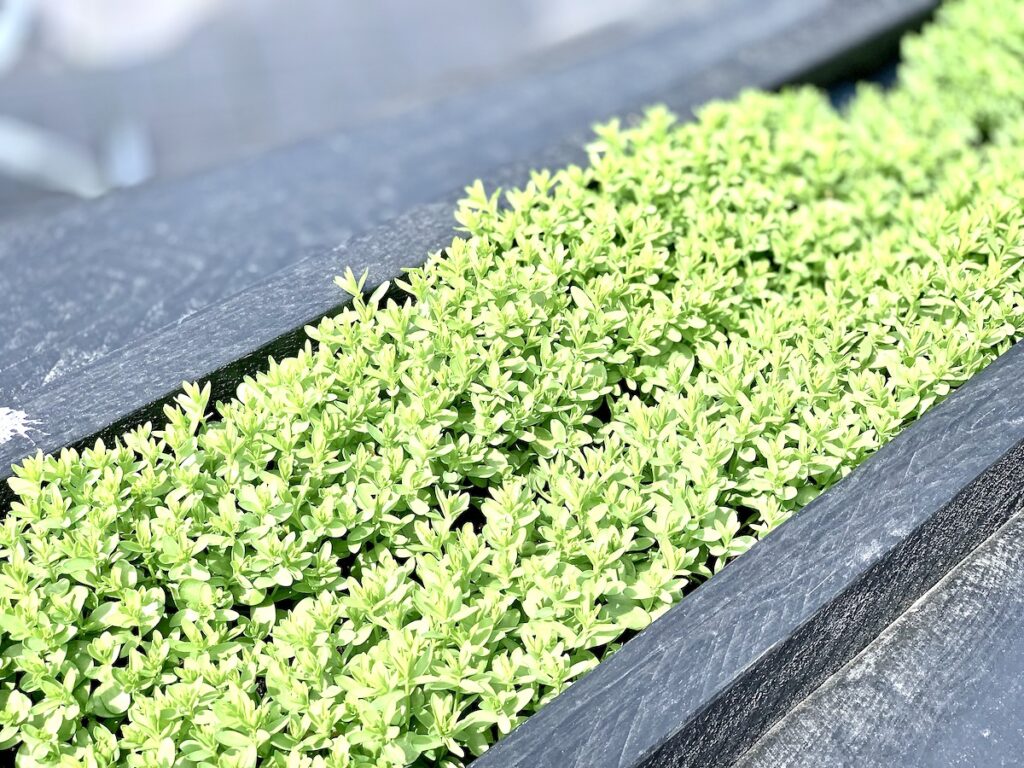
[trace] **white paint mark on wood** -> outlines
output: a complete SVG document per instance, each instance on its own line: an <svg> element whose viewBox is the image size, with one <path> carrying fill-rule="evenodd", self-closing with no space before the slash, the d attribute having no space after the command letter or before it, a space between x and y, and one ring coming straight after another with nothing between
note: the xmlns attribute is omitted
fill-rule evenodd
<svg viewBox="0 0 1024 768"><path fill-rule="evenodd" d="M33 421L29 419L27 414L21 411L1 406L0 407L0 445L7 443L16 436L28 438L28 432L32 427Z"/></svg>

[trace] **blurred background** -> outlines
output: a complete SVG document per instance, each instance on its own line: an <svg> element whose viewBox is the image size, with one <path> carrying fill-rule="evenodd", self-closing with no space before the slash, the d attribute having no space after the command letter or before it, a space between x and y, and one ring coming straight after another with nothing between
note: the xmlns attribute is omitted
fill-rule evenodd
<svg viewBox="0 0 1024 768"><path fill-rule="evenodd" d="M670 0L509 0L499 3L460 0L343 2L317 0L0 0L0 220L35 206L51 206L76 197L96 197L112 189L190 174L302 139L381 120L439 98L484 85L509 73L563 63L657 25L681 5ZM686 0L685 5L706 4L704 0Z"/></svg>

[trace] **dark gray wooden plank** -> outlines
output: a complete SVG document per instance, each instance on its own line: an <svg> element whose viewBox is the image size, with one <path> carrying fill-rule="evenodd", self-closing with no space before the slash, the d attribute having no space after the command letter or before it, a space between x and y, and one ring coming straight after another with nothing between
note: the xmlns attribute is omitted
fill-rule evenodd
<svg viewBox="0 0 1024 768"><path fill-rule="evenodd" d="M618 768L721 765L739 757L776 721L861 650L955 564L1024 506L1024 405L1018 384L1024 374L1024 347L1014 347L833 488L697 590L477 761L477 768Z"/></svg>
<svg viewBox="0 0 1024 768"><path fill-rule="evenodd" d="M603 51L561 57L477 91L448 98L386 122L353 129L191 179L159 184L92 203L0 223L0 406L20 407L43 389L163 327L234 294L310 254L323 253L418 204L454 199L465 184L512 163L535 165L545 147L581 145L592 122L663 99L684 112L712 97L731 94L743 86L773 86L819 68L829 59L925 13L934 0L725 0L688 3L660 29L648 30L619 46L605 42ZM203 367L175 372L175 380L205 376ZM411 250L402 255L405 264L415 263L425 254ZM567 150L553 161L578 157Z"/></svg>
<svg viewBox="0 0 1024 768"><path fill-rule="evenodd" d="M858 656L768 732L739 763L744 768L775 768L803 766L1016 766L1024 759L1024 517L1017 516L955 569Z"/></svg>
<svg viewBox="0 0 1024 768"><path fill-rule="evenodd" d="M414 116L394 128L363 134L358 141L314 144L279 153L222 174L150 189L133 197L113 196L95 204L20 223L0 235L0 313L0 404L32 423L32 429L0 442L0 481L11 464L31 452L87 443L153 416L183 380L211 379L220 397L230 392L242 371L264 363L268 350L281 355L297 348L303 324L337 309L344 298L330 280L347 266L372 269L370 285L418 263L454 235L451 211L463 184L482 174L490 186L522 183L530 167L558 167L583 159L581 145L591 120L614 113L628 114L649 103L663 100L685 115L710 98L751 86L771 87L798 79L831 78L890 55L901 30L919 23L934 6L933 0L729 0L678 27L657 32L638 47L628 46L557 74L449 105L455 111ZM409 213L346 247L328 248L389 207L381 197L388 189ZM256 272L310 250L309 257L240 292L240 264L256 264ZM427 193L438 202L413 207ZM525 124L509 134L506 127L519 121ZM491 162L496 170L477 173ZM143 264L160 265L147 273Z"/></svg>

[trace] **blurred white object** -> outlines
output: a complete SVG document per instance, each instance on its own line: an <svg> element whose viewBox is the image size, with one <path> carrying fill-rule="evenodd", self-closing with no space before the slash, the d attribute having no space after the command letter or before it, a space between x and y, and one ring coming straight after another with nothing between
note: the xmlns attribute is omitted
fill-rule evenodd
<svg viewBox="0 0 1024 768"><path fill-rule="evenodd" d="M121 188L134 186L143 182L152 177L154 173L154 151L150 134L140 121L125 116L116 122L106 137L103 150L103 169L105 178L108 185Z"/></svg>
<svg viewBox="0 0 1024 768"><path fill-rule="evenodd" d="M97 163L88 150L58 135L12 118L0 116L0 173L47 188L84 197L92 197L103 193L107 187Z"/></svg>
<svg viewBox="0 0 1024 768"><path fill-rule="evenodd" d="M34 0L0 0L0 76L18 61L24 50L30 34L32 24L34 7Z"/></svg>
<svg viewBox="0 0 1024 768"><path fill-rule="evenodd" d="M65 57L104 50L109 61L120 61L123 56L152 52L154 46L173 45L206 16L200 9L214 7L220 0L177 0L170 2L135 3L118 0L59 0L55 2L31 0L0 0L0 75L13 68L25 51L27 42L44 14L54 27L50 32L66 44ZM153 152L148 133L139 122L124 118L114 124L105 140L102 165L90 149L53 132L17 119L0 115L0 173L27 183L82 197L95 197L114 187L132 186L149 178L153 171ZM99 29L116 31L120 45L109 35L97 35ZM110 15L115 11L121 12L120 23L113 23Z"/></svg>
<svg viewBox="0 0 1024 768"><path fill-rule="evenodd" d="M99 67L122 66L152 58L173 49L225 4L225 0L37 0L44 44L68 62L80 67Z"/></svg>

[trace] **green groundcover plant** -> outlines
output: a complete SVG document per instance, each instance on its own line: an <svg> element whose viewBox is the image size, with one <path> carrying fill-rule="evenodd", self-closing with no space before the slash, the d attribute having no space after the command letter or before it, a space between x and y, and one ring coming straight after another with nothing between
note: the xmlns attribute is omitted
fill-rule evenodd
<svg viewBox="0 0 1024 768"><path fill-rule="evenodd" d="M188 385L159 427L142 426L110 446L25 460L9 483L17 497L0 526L0 748L16 752L19 766L278 766L282 767L459 766L479 754L721 567L813 499L1024 333L1024 6L1012 0L959 0L944 7L934 25L906 42L898 84L888 92L866 85L842 113L811 88L710 105L686 125L655 108L636 127L601 126L587 166L536 174L527 186L499 197L475 185L456 215L467 233L400 282L410 297L402 303L366 295L352 274L338 282L355 297L351 308L310 328L306 349L242 383L231 402L210 404L208 388Z"/></svg>

